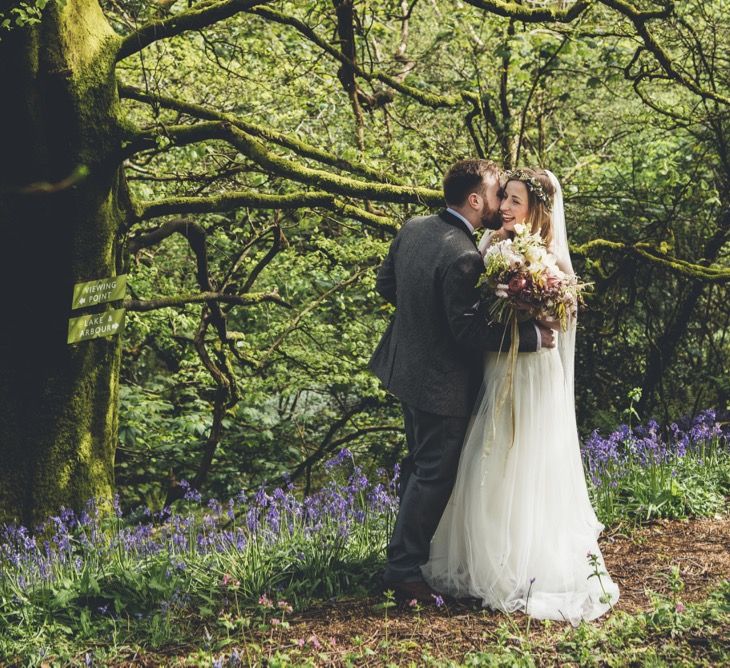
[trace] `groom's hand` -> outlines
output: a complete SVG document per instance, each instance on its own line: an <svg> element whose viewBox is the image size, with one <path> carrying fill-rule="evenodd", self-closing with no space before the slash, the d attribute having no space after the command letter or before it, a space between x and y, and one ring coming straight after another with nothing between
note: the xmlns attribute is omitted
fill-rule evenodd
<svg viewBox="0 0 730 668"><path fill-rule="evenodd" d="M556 331L560 329L561 325L559 319L545 318L535 320L540 327L549 328Z"/></svg>
<svg viewBox="0 0 730 668"><path fill-rule="evenodd" d="M554 348L556 344L555 339L554 331L552 328L543 326L538 321L538 329L540 333L541 341L541 348Z"/></svg>

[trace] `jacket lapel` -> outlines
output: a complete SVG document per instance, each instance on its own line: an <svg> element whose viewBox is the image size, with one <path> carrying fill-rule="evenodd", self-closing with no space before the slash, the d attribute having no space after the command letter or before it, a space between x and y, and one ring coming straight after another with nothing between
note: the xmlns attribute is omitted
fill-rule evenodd
<svg viewBox="0 0 730 668"><path fill-rule="evenodd" d="M438 213L439 217L447 223L463 231L473 243L476 248L477 246L476 239L462 220L445 209L443 209Z"/></svg>

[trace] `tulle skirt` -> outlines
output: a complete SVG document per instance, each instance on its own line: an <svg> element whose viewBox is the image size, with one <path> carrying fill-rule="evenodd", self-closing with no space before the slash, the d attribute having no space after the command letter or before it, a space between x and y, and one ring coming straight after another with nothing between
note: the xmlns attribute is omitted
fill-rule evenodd
<svg viewBox="0 0 730 668"><path fill-rule="evenodd" d="M507 612L522 611L535 618L565 620L574 624L603 615L618 599L619 589L606 572L597 539L602 529L589 500L580 453L573 400L567 401L561 360L556 348L517 355L511 392L508 380L511 364L509 353L488 353L485 364L485 378L465 440L454 489L431 544L430 561L422 568L425 579L437 590L458 597L480 597L484 606ZM595 555L597 565L591 565L589 555Z"/></svg>

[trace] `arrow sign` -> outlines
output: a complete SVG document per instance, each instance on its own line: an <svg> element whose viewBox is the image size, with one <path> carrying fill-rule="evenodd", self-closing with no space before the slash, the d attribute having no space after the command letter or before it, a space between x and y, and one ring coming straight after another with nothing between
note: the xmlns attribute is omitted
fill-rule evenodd
<svg viewBox="0 0 730 668"><path fill-rule="evenodd" d="M68 334L67 343L70 344L86 340L111 336L118 334L123 329L124 321L125 309L116 309L108 310L101 313L85 315L70 319L68 325Z"/></svg>
<svg viewBox="0 0 730 668"><path fill-rule="evenodd" d="M72 301L72 310L123 299L126 291L127 274L75 284Z"/></svg>

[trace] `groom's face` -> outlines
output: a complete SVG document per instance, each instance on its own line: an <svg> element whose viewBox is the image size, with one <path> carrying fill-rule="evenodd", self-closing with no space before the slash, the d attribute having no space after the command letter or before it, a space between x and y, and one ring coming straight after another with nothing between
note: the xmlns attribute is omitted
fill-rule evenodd
<svg viewBox="0 0 730 668"><path fill-rule="evenodd" d="M482 198L483 202L481 214L481 223L483 227L494 230L499 229L502 223L500 213L501 198L500 197L501 187L499 179L488 173L483 179L484 185L482 190L483 194Z"/></svg>

